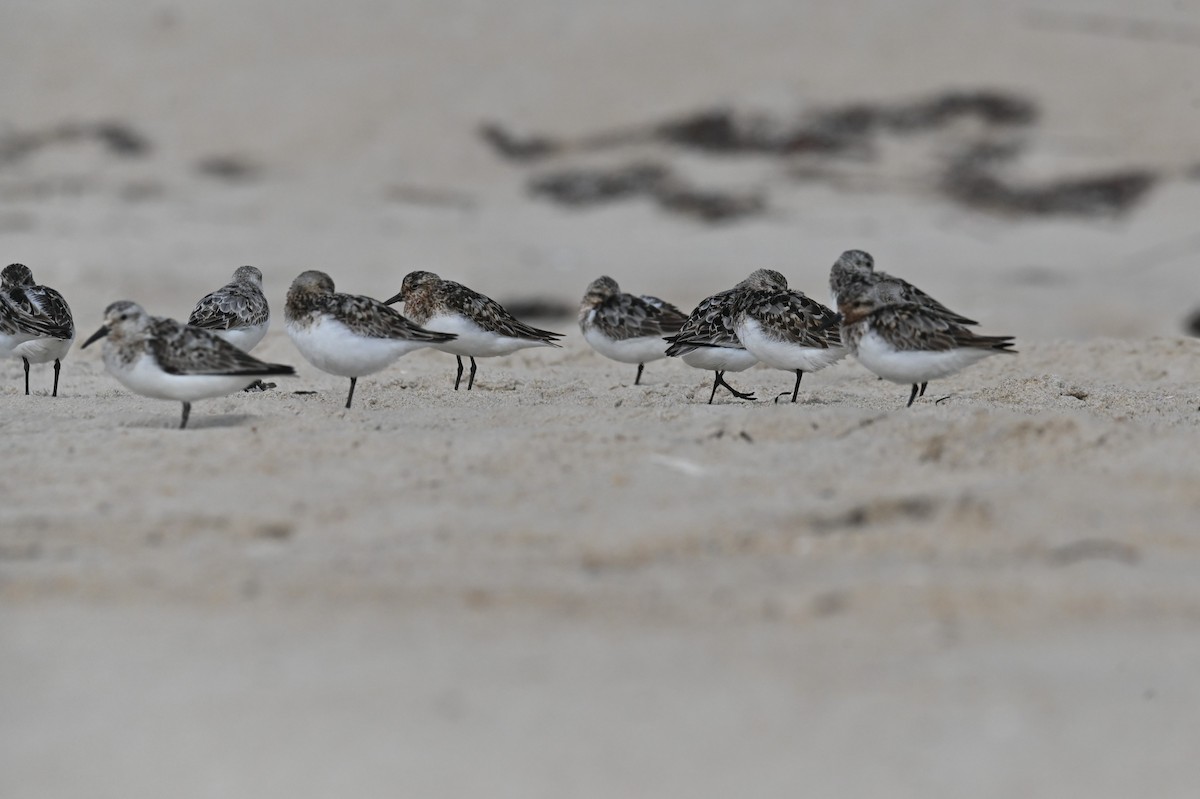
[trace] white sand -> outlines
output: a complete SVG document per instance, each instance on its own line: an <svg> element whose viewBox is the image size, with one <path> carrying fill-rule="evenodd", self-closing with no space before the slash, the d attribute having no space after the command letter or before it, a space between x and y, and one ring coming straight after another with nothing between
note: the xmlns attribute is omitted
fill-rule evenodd
<svg viewBox="0 0 1200 799"><path fill-rule="evenodd" d="M1165 2L1140 5L1132 23L1124 4L858 2L814 11L792 3L610 3L586 8L532 0L512 4L352 3L324 9L224 2L149 11L135 3L22 2L0 11L0 124L19 131L72 119L128 120L157 146L148 160L120 161L89 145L50 149L0 169L0 259L25 262L72 302L81 340L99 326L104 305L125 297L177 318L243 262L261 267L278 318L256 355L300 367L277 391L199 402L181 433L178 405L131 396L103 371L97 348L70 353L55 401L45 365L25 398L19 361L0 362L0 434L8 466L0 486L0 795L18 797L617 796L1160 797L1196 795L1200 593L1200 342L1182 337L1181 321L1200 301L1195 223L1200 183L1182 175L1198 161L1200 20ZM805 378L799 406L706 400L711 376L673 361L648 364L643 387L632 387L634 368L593 355L568 320L565 347L482 361L474 392L452 392L454 358L423 351L360 383L352 411L341 409L347 382L308 368L282 332L282 293L300 270L326 269L344 290L390 297L409 269L432 269L502 299L536 293L573 300L601 272L687 307L763 266L822 299L829 265L846 247L861 247L996 334L1016 334L1019 351L931 385L926 399L905 411L908 388L878 381L851 361ZM912 180L908 162L887 164L883 184L851 192L790 181L767 159L674 159L692 178L769 191L769 217L708 229L636 202L574 214L524 196L525 169L496 160L474 134L485 117L531 132L581 133L728 102L747 107L904 98L955 85L1028 91L1044 106L1031 171L1152 165L1173 175L1128 217L1109 221L997 219L956 208ZM263 166L261 178L237 185L197 175L193 163L209 155L240 155ZM729 380L766 398L791 389L791 375L757 368ZM398 186L450 192L466 204L432 208L394 200Z"/></svg>

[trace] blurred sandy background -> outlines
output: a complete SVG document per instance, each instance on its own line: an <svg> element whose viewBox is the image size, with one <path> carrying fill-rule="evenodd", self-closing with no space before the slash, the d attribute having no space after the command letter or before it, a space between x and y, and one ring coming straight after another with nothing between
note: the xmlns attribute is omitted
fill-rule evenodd
<svg viewBox="0 0 1200 799"><path fill-rule="evenodd" d="M1200 302L1196 210L1200 197L1200 6L1189 2L500 2L233 3L6 2L0 10L0 142L68 123L118 122L146 137L149 153L126 159L89 140L56 143L0 162L0 260L24 262L72 303L81 339L97 328L105 304L125 297L177 318L244 262L261 267L277 318L257 356L298 365L301 376L272 392L197 403L189 431L174 431L179 406L131 396L103 372L97 349L70 353L55 401L47 366L34 369L35 397L23 396L20 361L0 363L0 431L7 463L0 485L0 795L16 797L405 796L1195 796L1198 783L1200 560L1199 350L1184 321ZM503 300L536 296L573 304L599 273L688 307L762 266L783 270L796 287L824 300L829 264L855 246L995 332L1016 334L1021 352L931 385L932 400L903 411L908 389L879 382L851 361L805 379L802 405L704 403L711 377L674 362L647 365L646 381L588 351L570 317L544 323L569 335L565 347L481 362L476 391L454 393L451 356L422 351L361 382L353 411L341 410L346 385L305 365L282 331L282 295L297 272L323 268L345 291L390 297L407 271L428 268ZM1159 180L1128 213L1097 217L1016 217L963 208L935 192L927 176L942 139L897 144L830 181L799 180L779 158L715 158L651 145L524 166L502 160L477 135L486 119L525 134L583 135L722 106L788 115L838 103L906 101L946 89L984 87L1031 97L1042 111L1014 174L1027 181L1146 168ZM700 185L762 192L768 213L716 226L668 214L643 199L574 211L528 196L525 181L545 168L621 163L660 158ZM768 397L791 387L789 375L757 368L732 381Z"/></svg>

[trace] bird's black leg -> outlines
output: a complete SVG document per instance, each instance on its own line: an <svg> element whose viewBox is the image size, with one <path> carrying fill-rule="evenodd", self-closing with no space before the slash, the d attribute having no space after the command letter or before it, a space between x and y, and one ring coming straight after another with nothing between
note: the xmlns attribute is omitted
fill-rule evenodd
<svg viewBox="0 0 1200 799"><path fill-rule="evenodd" d="M919 385L915 383L912 386L912 390L906 407L911 407L911 406L918 395Z"/></svg>
<svg viewBox="0 0 1200 799"><path fill-rule="evenodd" d="M725 381L723 377L724 372L718 372L718 383L728 389L736 398L747 400L757 400L753 393L744 393L738 391Z"/></svg>
<svg viewBox="0 0 1200 799"><path fill-rule="evenodd" d="M637 374L635 380L635 385L640 385L640 378L642 374L644 367L644 363L639 363L638 365Z"/></svg>
<svg viewBox="0 0 1200 799"><path fill-rule="evenodd" d="M795 383L791 401L793 404L797 402L798 392L800 385L803 372L799 368L796 371L796 381Z"/></svg>
<svg viewBox="0 0 1200 799"><path fill-rule="evenodd" d="M60 363L60 359L56 359L54 363L54 381L52 395L53 397L57 397L57 390L61 365Z"/></svg>
<svg viewBox="0 0 1200 799"><path fill-rule="evenodd" d="M920 384L920 390L918 396L923 397L925 393L928 383L927 381Z"/></svg>
<svg viewBox="0 0 1200 799"><path fill-rule="evenodd" d="M470 357L471 366L469 374L469 378L467 390L471 390L472 388L477 366L474 357Z"/></svg>
<svg viewBox="0 0 1200 799"><path fill-rule="evenodd" d="M717 371L713 373L715 376L712 390L708 404L712 404L716 391L722 380L721 381L722 372Z"/></svg>
<svg viewBox="0 0 1200 799"><path fill-rule="evenodd" d="M351 408L351 404L354 393L357 377L350 377L350 387L345 407L347 409Z"/></svg>
<svg viewBox="0 0 1200 799"><path fill-rule="evenodd" d="M182 415L180 427L181 430L186 428L190 413L191 407L191 402L182 402Z"/></svg>
<svg viewBox="0 0 1200 799"><path fill-rule="evenodd" d="M22 357L22 360L24 365L25 381L25 393L28 397L30 393L29 374L30 370L30 364L27 358Z"/></svg>
<svg viewBox="0 0 1200 799"><path fill-rule="evenodd" d="M461 356L456 356L457 364L457 368L456 379L454 389L459 390L461 379L464 369L464 367Z"/></svg>

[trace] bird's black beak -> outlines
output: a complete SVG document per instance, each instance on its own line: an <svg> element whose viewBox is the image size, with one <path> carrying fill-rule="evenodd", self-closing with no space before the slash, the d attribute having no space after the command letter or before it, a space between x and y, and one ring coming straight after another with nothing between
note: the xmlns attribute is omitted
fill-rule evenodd
<svg viewBox="0 0 1200 799"><path fill-rule="evenodd" d="M107 336L111 330L106 326L102 326L90 337L82 345L81 349L87 347L98 340Z"/></svg>
<svg viewBox="0 0 1200 799"><path fill-rule="evenodd" d="M384 305L391 305L399 301L403 301L404 292L402 291L385 301Z"/></svg>

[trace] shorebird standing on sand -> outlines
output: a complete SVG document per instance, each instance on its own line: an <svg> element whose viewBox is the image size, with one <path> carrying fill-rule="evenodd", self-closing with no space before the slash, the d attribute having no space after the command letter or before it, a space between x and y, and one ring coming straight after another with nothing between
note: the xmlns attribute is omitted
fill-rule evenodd
<svg viewBox="0 0 1200 799"><path fill-rule="evenodd" d="M928 381L950 375L988 356L1003 352L1013 354L1013 336L980 336L930 306L911 302L911 293L894 283L884 281L875 283L859 282L839 292L839 309L842 316L842 339L864 367L886 380L912 386L908 406L919 396L923 397Z"/></svg>
<svg viewBox="0 0 1200 799"><path fill-rule="evenodd" d="M747 287L734 305L733 322L736 335L745 348L767 366L795 373L796 378L790 402L796 403L802 375L825 368L843 358L847 351L842 345L838 327L840 318L836 312L798 291L790 290L785 277L775 270L758 269L743 282Z"/></svg>
<svg viewBox="0 0 1200 799"><path fill-rule="evenodd" d="M680 357L693 368L715 371L714 381L708 404L712 404L717 388L723 386L739 399L756 400L752 393L739 392L723 379L726 371L742 371L756 364L759 360L742 345L733 327L732 318L734 304L748 287L744 281L733 288L705 298L691 313L676 334L665 338L670 345L666 350L666 356Z"/></svg>
<svg viewBox="0 0 1200 799"><path fill-rule="evenodd" d="M182 401L181 429L187 427L192 401L235 393L263 376L294 375L294 369L287 365L264 363L208 331L165 318L151 316L133 301L117 301L106 307L104 325L83 344L84 348L104 337L103 356L106 370L128 388L145 397Z"/></svg>
<svg viewBox="0 0 1200 799"><path fill-rule="evenodd" d="M54 289L36 284L30 269L22 264L11 264L0 271L0 354L22 358L25 375L25 394L30 395L29 372L31 363L54 362L54 378L52 395L56 398L62 359L67 354L76 334L71 311L62 295Z"/></svg>
<svg viewBox="0 0 1200 799"><path fill-rule="evenodd" d="M246 352L250 352L266 335L270 321L269 306L262 287L262 272L254 266L241 266L235 270L230 282L202 298L192 311L187 324L208 330Z"/></svg>
<svg viewBox="0 0 1200 799"><path fill-rule="evenodd" d="M436 274L425 271L412 271L404 277L400 292L385 302L387 306L403 300L405 314L416 323L429 330L452 334L451 339L432 345L437 349L455 355L457 359L457 372L454 389L458 390L464 369L463 356L470 359L470 371L467 390L471 390L476 372L475 358L507 355L524 348L543 346L560 347L555 341L563 335L535 328L518 320L496 301L459 283L442 279Z"/></svg>
<svg viewBox="0 0 1200 799"><path fill-rule="evenodd" d="M667 357L664 337L678 332L687 316L673 305L653 296L639 296L621 292L617 282L608 276L603 276L590 283L579 308L579 325L586 341L599 354L622 363L636 363L638 367L634 385L639 385L645 363Z"/></svg>
<svg viewBox="0 0 1200 799"><path fill-rule="evenodd" d="M333 279L319 271L305 271L295 278L287 294L285 310L287 332L296 347L311 364L322 371L351 379L345 407L350 409L358 377L380 371L405 354L419 348L452 341L456 336L424 329L386 305L370 297L335 292Z"/></svg>

